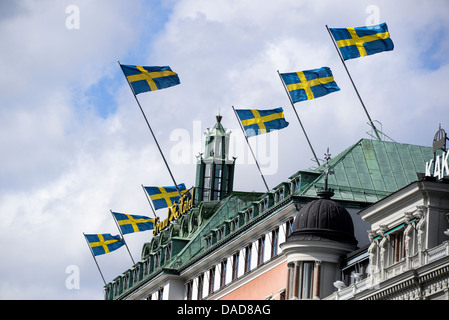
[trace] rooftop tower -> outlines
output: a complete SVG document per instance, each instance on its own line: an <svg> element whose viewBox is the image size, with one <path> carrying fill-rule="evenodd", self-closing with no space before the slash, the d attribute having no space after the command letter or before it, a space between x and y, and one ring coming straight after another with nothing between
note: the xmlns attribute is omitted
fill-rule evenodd
<svg viewBox="0 0 449 320"><path fill-rule="evenodd" d="M216 116L217 122L213 128L205 133L205 152L198 157L196 176L195 193L195 198L196 202L207 201L220 200L233 190L233 180L235 163L235 159L229 160L229 151L230 131L226 132L226 130L221 123L222 115Z"/></svg>

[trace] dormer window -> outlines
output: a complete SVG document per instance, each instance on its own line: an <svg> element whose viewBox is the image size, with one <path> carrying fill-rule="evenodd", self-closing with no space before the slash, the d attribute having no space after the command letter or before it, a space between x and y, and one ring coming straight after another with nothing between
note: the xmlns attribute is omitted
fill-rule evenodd
<svg viewBox="0 0 449 320"><path fill-rule="evenodd" d="M238 228L238 217L237 217L233 219L229 222L229 226L230 232L233 232L237 230Z"/></svg>
<svg viewBox="0 0 449 320"><path fill-rule="evenodd" d="M222 240L225 236L225 230L224 226L222 227L220 227L217 231L217 241L218 241Z"/></svg>
<svg viewBox="0 0 449 320"><path fill-rule="evenodd" d="M268 208L268 198L263 199L260 203L260 212L263 212L267 210Z"/></svg>
<svg viewBox="0 0 449 320"><path fill-rule="evenodd" d="M279 202L283 200L284 198L284 188L280 188L275 192L275 196L276 202Z"/></svg>
<svg viewBox="0 0 449 320"><path fill-rule="evenodd" d="M247 209L244 213L244 217L245 223L249 222L253 217L253 210L254 209L251 208Z"/></svg>
<svg viewBox="0 0 449 320"><path fill-rule="evenodd" d="M154 255L154 267L157 268L160 266L161 260L161 255L159 251Z"/></svg>
<svg viewBox="0 0 449 320"><path fill-rule="evenodd" d="M135 284L138 280L138 277L140 269L139 266L137 266L133 273L133 281Z"/></svg>
<svg viewBox="0 0 449 320"><path fill-rule="evenodd" d="M146 261L145 259L144 266L144 275L148 275L150 270L149 259L147 259Z"/></svg>
<svg viewBox="0 0 449 320"><path fill-rule="evenodd" d="M205 245L206 249L210 247L211 247L212 243L212 237L213 236L209 235L204 238L205 242Z"/></svg>
<svg viewBox="0 0 449 320"><path fill-rule="evenodd" d="M168 261L171 259L171 243L169 244L165 247L165 260Z"/></svg>
<svg viewBox="0 0 449 320"><path fill-rule="evenodd" d="M297 192L300 188L300 177L296 177L298 178L294 178L291 183L292 183L292 188L293 192Z"/></svg>

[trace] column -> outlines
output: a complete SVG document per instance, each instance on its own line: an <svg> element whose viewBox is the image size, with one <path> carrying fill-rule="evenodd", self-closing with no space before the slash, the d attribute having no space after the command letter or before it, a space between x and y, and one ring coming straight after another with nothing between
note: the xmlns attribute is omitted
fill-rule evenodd
<svg viewBox="0 0 449 320"><path fill-rule="evenodd" d="M301 263L300 261L296 261L295 264L294 274L293 287L293 294L292 298L297 299L299 299L299 286L301 282Z"/></svg>
<svg viewBox="0 0 449 320"><path fill-rule="evenodd" d="M314 279L314 284L313 295L313 299L320 299L320 285L321 267L321 261L317 261L315 262Z"/></svg>

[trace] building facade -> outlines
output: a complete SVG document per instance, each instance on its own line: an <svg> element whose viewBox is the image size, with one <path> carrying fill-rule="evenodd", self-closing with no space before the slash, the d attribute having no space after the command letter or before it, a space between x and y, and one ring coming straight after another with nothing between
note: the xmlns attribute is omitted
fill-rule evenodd
<svg viewBox="0 0 449 320"><path fill-rule="evenodd" d="M234 160L228 160L229 135L221 124L221 117L213 129L208 132L204 156L198 158L196 185L190 196L194 200L193 207L174 220L143 246L141 260L105 286L105 299L190 300L326 299L333 300L366 299L448 299L449 259L448 236L443 233L449 226L449 185L442 179L425 177L426 161L436 158L432 148L392 142L362 139L314 170L300 170L266 193L233 191Z"/></svg>

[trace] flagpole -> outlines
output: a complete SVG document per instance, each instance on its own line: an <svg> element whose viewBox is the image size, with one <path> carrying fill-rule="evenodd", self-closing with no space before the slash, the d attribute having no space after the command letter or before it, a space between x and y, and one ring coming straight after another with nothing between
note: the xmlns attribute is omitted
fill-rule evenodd
<svg viewBox="0 0 449 320"><path fill-rule="evenodd" d="M135 262L132 256L128 246L125 240L124 236L120 227L111 209L110 211L112 216L120 233L125 245L130 256L134 266L135 264Z"/></svg>
<svg viewBox="0 0 449 320"><path fill-rule="evenodd" d="M342 55L328 26L326 24L326 28L330 36L335 48L336 49L345 69L353 86L358 97L367 116L371 126L374 130L375 133L378 140L381 141L378 131L373 122L368 112L360 95L350 74L344 60Z"/></svg>
<svg viewBox="0 0 449 320"><path fill-rule="evenodd" d="M257 167L265 185L267 192L269 192L269 188L262 173L262 172L257 160L249 142L243 127L241 123L234 107L233 105L232 108L239 124L244 135L246 141L251 152L256 163Z"/></svg>
<svg viewBox="0 0 449 320"><path fill-rule="evenodd" d="M283 79L280 74L278 69L277 71L280 78L284 88L286 92L292 107L295 113L301 127L303 131L310 148L312 152L316 162L317 162L318 166L320 166L320 163L313 148L309 139L303 126L295 107L290 95L287 89Z"/></svg>
<svg viewBox="0 0 449 320"><path fill-rule="evenodd" d="M165 164L173 181L178 192L179 196L181 196L181 193L176 182L172 173L169 167L165 157L159 144L155 136L151 127L144 111L140 104L140 103L136 95L134 90L131 85L123 70L119 61L118 59L117 61L125 77L137 103L144 118L150 131L157 146Z"/></svg>
<svg viewBox="0 0 449 320"><path fill-rule="evenodd" d="M94 260L98 269L103 280L105 286L106 286L106 282L99 266L94 254L93 253L92 249L87 239L86 238L85 234L83 231L83 235L85 239Z"/></svg>
<svg viewBox="0 0 449 320"><path fill-rule="evenodd" d="M144 192L149 203L151 209L155 218L157 218L156 213L155 215L155 211L151 202L150 198L149 198L147 193L143 185L141 185L142 188Z"/></svg>

